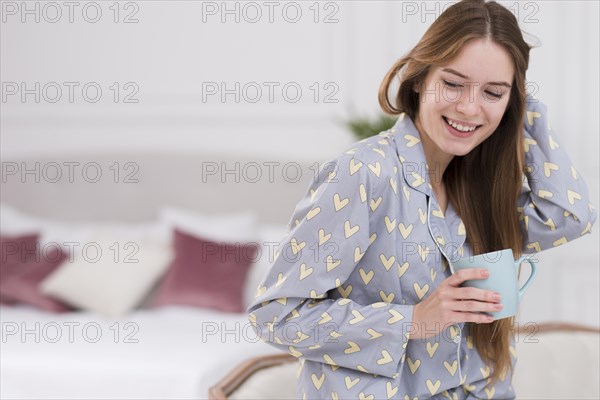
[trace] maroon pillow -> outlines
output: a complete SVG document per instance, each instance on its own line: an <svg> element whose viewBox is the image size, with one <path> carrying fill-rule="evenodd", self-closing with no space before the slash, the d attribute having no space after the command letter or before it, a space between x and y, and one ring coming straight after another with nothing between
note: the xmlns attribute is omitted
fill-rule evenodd
<svg viewBox="0 0 600 400"><path fill-rule="evenodd" d="M17 236L0 236L0 285L22 270L22 265L35 258L37 251L37 246L39 235L36 233L32 234ZM0 304L12 304L16 301L7 297L0 290Z"/></svg>
<svg viewBox="0 0 600 400"><path fill-rule="evenodd" d="M161 282L152 301L151 306L155 307L172 304L211 308L227 312L244 312L243 289L250 268L256 257L258 249L257 245L253 243L217 243L174 229L174 257L165 276Z"/></svg>
<svg viewBox="0 0 600 400"><path fill-rule="evenodd" d="M39 289L39 283L65 261L69 257L66 251L59 247L50 247L42 249L37 249L37 242L32 245L32 237L37 240L37 236L22 237L20 241L15 238L2 238L2 261L6 261L2 266L2 278L0 282L0 297L9 304L20 302L32 305L48 311L57 312L70 311L70 307L59 301L41 293ZM22 247L14 246L18 242ZM20 250L15 251L16 247Z"/></svg>

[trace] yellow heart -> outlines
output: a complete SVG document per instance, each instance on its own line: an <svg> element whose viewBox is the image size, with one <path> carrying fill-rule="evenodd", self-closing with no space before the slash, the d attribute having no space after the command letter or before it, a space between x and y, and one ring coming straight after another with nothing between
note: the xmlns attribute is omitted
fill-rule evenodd
<svg viewBox="0 0 600 400"><path fill-rule="evenodd" d="M352 285L348 284L346 288L344 290L343 286L339 285L337 288L337 289L342 297L344 298L348 298L353 288Z"/></svg>
<svg viewBox="0 0 600 400"><path fill-rule="evenodd" d="M332 235L331 233L327 234L326 235L324 229L319 229L318 235L319 241L319 246L323 245L326 242L330 239Z"/></svg>
<svg viewBox="0 0 600 400"><path fill-rule="evenodd" d="M382 200L382 196L380 196L377 200L371 199L370 202L370 207L372 211L373 212L377 211L376 210L379 206Z"/></svg>
<svg viewBox="0 0 600 400"><path fill-rule="evenodd" d="M571 172L574 180L578 180L578 176L577 172L573 166L571 166Z"/></svg>
<svg viewBox="0 0 600 400"><path fill-rule="evenodd" d="M574 205L576 199L577 200L581 200L581 196L579 193L569 190L567 190L569 204Z"/></svg>
<svg viewBox="0 0 600 400"><path fill-rule="evenodd" d="M283 273L280 272L278 275L277 280L275 287L277 287L281 285L287 279L288 278L283 276Z"/></svg>
<svg viewBox="0 0 600 400"><path fill-rule="evenodd" d="M397 193L397 184L395 179L391 178L390 177L389 182L391 186L391 187L395 194Z"/></svg>
<svg viewBox="0 0 600 400"><path fill-rule="evenodd" d="M558 165L554 164L555 163L544 162L544 172L546 177L550 177L551 173L551 171L555 171L559 170L559 169Z"/></svg>
<svg viewBox="0 0 600 400"><path fill-rule="evenodd" d="M310 194L311 202L313 202L316 195L318 191L318 188L315 190L311 188L310 190Z"/></svg>
<svg viewBox="0 0 600 400"><path fill-rule="evenodd" d="M466 233L466 231L464 223L461 221L458 227L458 232L457 230L458 235L465 235Z"/></svg>
<svg viewBox="0 0 600 400"><path fill-rule="evenodd" d="M401 313L394 309L391 309L387 311L391 314L391 316L387 321L387 323L391 325L404 319L404 317Z"/></svg>
<svg viewBox="0 0 600 400"><path fill-rule="evenodd" d="M534 249L537 252L541 252L541 247L538 241L533 243L528 243L526 247L530 249Z"/></svg>
<svg viewBox="0 0 600 400"><path fill-rule="evenodd" d="M364 320L365 318L360 312L356 310L352 310L352 312L351 312L354 317L353 319L349 320L349 324L353 325L360 322Z"/></svg>
<svg viewBox="0 0 600 400"><path fill-rule="evenodd" d="M417 173L416 172L412 172L412 175L415 180L413 181L412 185L415 187L417 187L425 183L425 179Z"/></svg>
<svg viewBox="0 0 600 400"><path fill-rule="evenodd" d="M439 346L439 344L440 343L436 342L432 344L429 342L427 342L426 345L426 350L430 357L432 359L436 351Z"/></svg>
<svg viewBox="0 0 600 400"><path fill-rule="evenodd" d="M346 343L350 346L344 350L345 355L346 354L350 354L358 352L361 350L359 346L354 342L350 341Z"/></svg>
<svg viewBox="0 0 600 400"><path fill-rule="evenodd" d="M591 228L592 226L590 222L588 222L586 226L582 232L581 231L581 236L582 236L591 231Z"/></svg>
<svg viewBox="0 0 600 400"><path fill-rule="evenodd" d="M422 224L424 224L426 223L427 215L421 208L418 209L419 215L419 217Z"/></svg>
<svg viewBox="0 0 600 400"><path fill-rule="evenodd" d="M393 387L391 382L388 381L386 384L386 390L388 399L390 399L397 393L398 389L398 387Z"/></svg>
<svg viewBox="0 0 600 400"><path fill-rule="evenodd" d="M443 212L439 209L437 210L432 211L432 215L433 215L437 217L443 219L445 219Z"/></svg>
<svg viewBox="0 0 600 400"><path fill-rule="evenodd" d="M359 400L374 400L374 395L371 395L373 394L367 396L363 393L365 392L361 392L360 394L359 392Z"/></svg>
<svg viewBox="0 0 600 400"><path fill-rule="evenodd" d="M488 398L488 399L492 399L495 393L495 386L494 388L493 386L491 390L486 387L487 388L484 388L486 394Z"/></svg>
<svg viewBox="0 0 600 400"><path fill-rule="evenodd" d="M321 210L320 207L316 207L312 209L307 213L306 218L308 220L312 219L314 217L319 214Z"/></svg>
<svg viewBox="0 0 600 400"><path fill-rule="evenodd" d="M399 230L401 234L404 239L407 239L413 229L413 225L411 224L407 226L406 227L403 223L399 223L398 226Z"/></svg>
<svg viewBox="0 0 600 400"><path fill-rule="evenodd" d="M387 350L382 350L381 352L382 358L379 359L375 362L379 365L384 365L389 363L393 361L393 359Z"/></svg>
<svg viewBox="0 0 600 400"><path fill-rule="evenodd" d="M382 156L384 158L385 158L385 154L384 151L378 148L372 148L372 150L376 152Z"/></svg>
<svg viewBox="0 0 600 400"><path fill-rule="evenodd" d="M409 368L412 374L415 374L421 364L421 361L419 360L414 361L409 357L407 357L407 361L409 366Z"/></svg>
<svg viewBox="0 0 600 400"><path fill-rule="evenodd" d="M392 291L388 294L387 294L382 290L381 289L379 293L383 302L387 303L391 303L395 297L395 295Z"/></svg>
<svg viewBox="0 0 600 400"><path fill-rule="evenodd" d="M449 373L453 376L454 376L457 370L458 365L458 361L456 360L451 364L447 362L449 361L444 361L444 366Z"/></svg>
<svg viewBox="0 0 600 400"><path fill-rule="evenodd" d="M349 165L350 175L352 175L355 173L362 167L363 163L359 161L357 163L355 159L351 159Z"/></svg>
<svg viewBox="0 0 600 400"><path fill-rule="evenodd" d="M432 267L430 271L430 275L432 282L434 282L437 274L437 270L436 272L433 268Z"/></svg>
<svg viewBox="0 0 600 400"><path fill-rule="evenodd" d="M476 390L476 386L474 385L470 385L465 383L463 386L466 391L469 392L474 392Z"/></svg>
<svg viewBox="0 0 600 400"><path fill-rule="evenodd" d="M410 200L410 193L407 187L403 185L403 191L406 198L409 203Z"/></svg>
<svg viewBox="0 0 600 400"><path fill-rule="evenodd" d="M386 258L384 254L380 254L380 260L387 271L389 271L395 262L395 256L390 256L390 258Z"/></svg>
<svg viewBox="0 0 600 400"><path fill-rule="evenodd" d="M332 171L328 173L328 178L326 180L327 184L328 183L332 182L337 174L336 171Z"/></svg>
<svg viewBox="0 0 600 400"><path fill-rule="evenodd" d="M334 260L332 256L330 254L326 259L326 268L327 272L329 272L341 264L341 260Z"/></svg>
<svg viewBox="0 0 600 400"><path fill-rule="evenodd" d="M292 238L290 242L291 248L294 255L295 255L299 252L306 246L306 242L304 242L298 243L296 239L294 238Z"/></svg>
<svg viewBox="0 0 600 400"><path fill-rule="evenodd" d="M537 141L533 140L535 139L525 138L524 141L525 152L529 152L530 145L537 145Z"/></svg>
<svg viewBox="0 0 600 400"><path fill-rule="evenodd" d="M368 339L370 340L378 338L383 336L384 335L371 328L369 328L368 330L367 328L367 332L371 337Z"/></svg>
<svg viewBox="0 0 600 400"><path fill-rule="evenodd" d="M325 374L323 373L319 379L316 374L312 374L311 377L313 384L318 391L321 387L325 378Z"/></svg>
<svg viewBox="0 0 600 400"><path fill-rule="evenodd" d="M362 267L359 269L359 273L361 277L361 278L365 284L366 285L368 285L372 278L374 274L374 270L373 272L372 270L367 273L365 271Z"/></svg>
<svg viewBox="0 0 600 400"><path fill-rule="evenodd" d="M356 247L354 253L354 262L356 263L363 257L364 253L363 251L361 254L360 250L360 247Z"/></svg>
<svg viewBox="0 0 600 400"><path fill-rule="evenodd" d="M435 385L431 380L427 379L426 384L432 396L433 395L437 392L441 384L441 382L440 380L436 380Z"/></svg>
<svg viewBox="0 0 600 400"><path fill-rule="evenodd" d="M267 289L266 286L264 286L257 288L256 298L257 297L258 297L262 295L266 292Z"/></svg>
<svg viewBox="0 0 600 400"><path fill-rule="evenodd" d="M430 251L429 247L425 247L427 248L423 249L420 243L418 246L418 251L422 260L424 263Z"/></svg>
<svg viewBox="0 0 600 400"><path fill-rule="evenodd" d="M554 221L550 218L545 222L542 222L546 225L552 230L555 230L556 228Z"/></svg>
<svg viewBox="0 0 600 400"><path fill-rule="evenodd" d="M451 339L454 339L458 334L458 328L454 327L456 326L451 326L449 327L450 331L450 335Z"/></svg>
<svg viewBox="0 0 600 400"><path fill-rule="evenodd" d="M303 354L291 346L289 346L288 349L290 354L295 357L301 357Z"/></svg>
<svg viewBox="0 0 600 400"><path fill-rule="evenodd" d="M489 377L491 370L490 372L490 368L487 364L485 369L484 369L480 367L480 371L482 375L483 379L487 379Z"/></svg>
<svg viewBox="0 0 600 400"><path fill-rule="evenodd" d="M389 216L386 215L384 219L384 220L388 233L390 233L395 229L396 223L396 219L392 220L390 220Z"/></svg>
<svg viewBox="0 0 600 400"><path fill-rule="evenodd" d="M345 382L345 384L348 390L350 389L357 384L360 380L360 378L356 378L353 380L348 376L346 376L344 380Z"/></svg>
<svg viewBox="0 0 600 400"><path fill-rule="evenodd" d="M540 189L538 192L539 197L544 198L548 198L553 196L553 193L545 190Z"/></svg>
<svg viewBox="0 0 600 400"><path fill-rule="evenodd" d="M335 339L339 338L340 337L344 335L342 334L341 334L335 331L332 331L330 334L331 337Z"/></svg>
<svg viewBox="0 0 600 400"><path fill-rule="evenodd" d="M286 321L300 317L300 315L296 309L292 310L292 311L290 316L286 318Z"/></svg>
<svg viewBox="0 0 600 400"><path fill-rule="evenodd" d="M549 143L552 150L554 150L559 147L558 143L555 142L551 135L549 135Z"/></svg>
<svg viewBox="0 0 600 400"><path fill-rule="evenodd" d="M398 273L399 277L402 277L409 267L409 263L408 262L404 262L401 267L400 264L396 264L398 265Z"/></svg>
<svg viewBox="0 0 600 400"><path fill-rule="evenodd" d="M412 147L421 141L420 140L420 139L414 136L410 135L406 134L408 135L404 135L404 137L407 141L407 147Z"/></svg>
<svg viewBox="0 0 600 400"><path fill-rule="evenodd" d="M349 221L347 220L346 220L344 225L345 233L345 238L347 239L359 231L360 227L359 225L351 226Z"/></svg>
<svg viewBox="0 0 600 400"><path fill-rule="evenodd" d="M337 212L346 206L350 201L350 199L349 198L341 199L338 193L337 193L335 194L334 195L334 207L336 211Z"/></svg>
<svg viewBox="0 0 600 400"><path fill-rule="evenodd" d="M323 312L325 313L321 314L321 318L318 322L318 324L323 324L328 322L332 320L332 318L327 312Z"/></svg>
<svg viewBox="0 0 600 400"><path fill-rule="evenodd" d="M532 111L527 111L527 117L529 125L532 126L534 123L534 119L542 117L542 114L538 112Z"/></svg>
<svg viewBox="0 0 600 400"><path fill-rule="evenodd" d="M306 264L304 263L303 262L300 266L300 280L302 280L311 275L314 269L310 267L308 268L306 268Z"/></svg>
<svg viewBox="0 0 600 400"><path fill-rule="evenodd" d="M366 190L364 184L360 184L359 187L359 192L361 203L363 203L366 201L367 197Z"/></svg>
<svg viewBox="0 0 600 400"><path fill-rule="evenodd" d="M553 246L555 247L559 246L563 244L566 244L568 241L565 236L564 236L559 239L553 242Z"/></svg>
<svg viewBox="0 0 600 400"><path fill-rule="evenodd" d="M298 343L310 337L304 333L299 331L298 333L297 331L297 338L293 340L294 343Z"/></svg>
<svg viewBox="0 0 600 400"><path fill-rule="evenodd" d="M369 245L370 245L375 241L377 236L376 233L373 233L369 238Z"/></svg>
<svg viewBox="0 0 600 400"><path fill-rule="evenodd" d="M380 175L381 166L379 162L376 162L375 165L369 164L368 163L368 167L378 178Z"/></svg>

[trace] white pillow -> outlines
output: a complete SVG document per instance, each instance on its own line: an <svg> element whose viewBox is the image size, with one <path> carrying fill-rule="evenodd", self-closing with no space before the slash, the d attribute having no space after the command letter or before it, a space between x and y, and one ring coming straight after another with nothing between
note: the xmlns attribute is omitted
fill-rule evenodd
<svg viewBox="0 0 600 400"><path fill-rule="evenodd" d="M243 296L245 307L249 307L255 297L258 287L270 269L273 261L275 251L277 250L288 230L286 225L268 224L259 225L258 232L260 251L260 257L254 263L249 271L244 288L244 292Z"/></svg>
<svg viewBox="0 0 600 400"><path fill-rule="evenodd" d="M93 239L81 246L75 253L71 262L67 262L58 268L40 283L41 292L57 298L75 307L100 313L110 317L116 317L127 313L138 305L166 271L173 256L173 252L169 242L152 230L143 233L139 231L134 234L126 230L100 228L93 234ZM100 248L101 254L96 251Z"/></svg>
<svg viewBox="0 0 600 400"><path fill-rule="evenodd" d="M172 207L165 207L159 210L159 220L164 224L172 228L177 228L189 234L214 241L229 242L252 242L257 240L257 229L258 219L256 213L250 211L230 214L204 214L188 210Z"/></svg>

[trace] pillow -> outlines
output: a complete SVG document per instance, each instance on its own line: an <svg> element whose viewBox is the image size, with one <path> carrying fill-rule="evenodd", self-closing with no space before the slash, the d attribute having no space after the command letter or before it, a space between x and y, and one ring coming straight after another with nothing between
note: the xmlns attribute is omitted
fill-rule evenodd
<svg viewBox="0 0 600 400"><path fill-rule="evenodd" d="M182 232L217 242L247 242L256 241L257 237L257 215L253 212L244 212L232 214L203 214L187 210L171 207L163 207L159 212L158 217L161 222L173 230L177 229Z"/></svg>
<svg viewBox="0 0 600 400"><path fill-rule="evenodd" d="M258 248L257 243L218 243L174 229L174 258L165 277L158 288L152 303L152 307L174 304L210 308L226 312L245 312L243 297L244 284L250 267L255 260Z"/></svg>
<svg viewBox="0 0 600 400"><path fill-rule="evenodd" d="M31 234L16 236L0 235L0 304L12 304L16 301L6 296L1 289L7 280L21 272L23 265L35 259L38 247L38 240L39 236L36 232Z"/></svg>
<svg viewBox="0 0 600 400"><path fill-rule="evenodd" d="M43 293L53 296L75 307L100 313L109 317L117 317L125 314L137 306L156 282L162 277L168 267L172 254L170 247L164 240L150 232L146 234L139 232L135 235L130 231L126 233L108 229L98 229L91 241L82 245L75 254L72 262L62 265L41 282L40 286Z"/></svg>
<svg viewBox="0 0 600 400"><path fill-rule="evenodd" d="M33 259L21 265L21 270L7 278L2 280L0 284L0 293L13 301L29 304L44 310L54 312L64 312L72 309L60 301L44 295L39 288L39 283L48 275L64 262L68 257L68 253L59 247L55 247L50 247L44 251L40 252L37 259Z"/></svg>

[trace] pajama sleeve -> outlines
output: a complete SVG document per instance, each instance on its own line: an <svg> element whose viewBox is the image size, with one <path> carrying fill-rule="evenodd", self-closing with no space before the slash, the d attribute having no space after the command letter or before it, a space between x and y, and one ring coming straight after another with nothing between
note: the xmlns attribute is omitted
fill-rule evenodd
<svg viewBox="0 0 600 400"><path fill-rule="evenodd" d="M328 364L334 369L341 367L392 377L401 371L414 306L375 302L371 304L360 304L337 293L348 293L349 287L345 282L357 266L370 244L371 235L369 202L377 180L368 169L367 164L346 152L320 170L310 184L305 196L297 205L290 221L290 231L282 240L271 268L258 290L257 297L249 309L249 320L262 340L297 357Z"/></svg>
<svg viewBox="0 0 600 400"><path fill-rule="evenodd" d="M527 181L523 191L518 200L518 207L521 230L524 235L524 253L536 253L563 244L591 232L591 228L597 218L597 214L589 199L587 186L583 178L576 170L564 149L560 144L558 136L549 126L546 106L534 99L528 97L524 134L526 177Z"/></svg>

